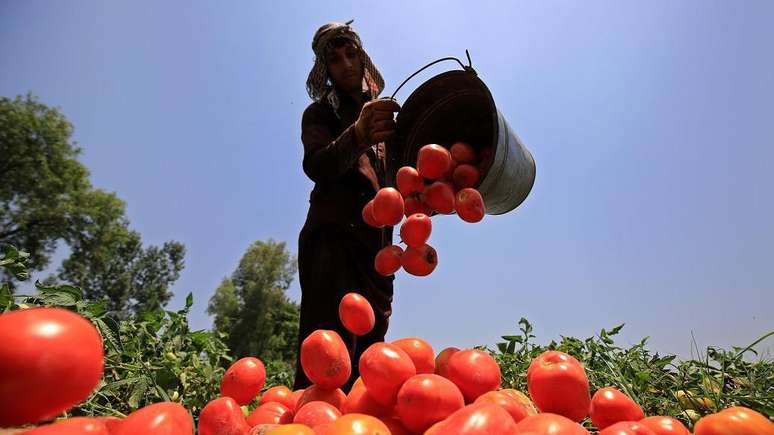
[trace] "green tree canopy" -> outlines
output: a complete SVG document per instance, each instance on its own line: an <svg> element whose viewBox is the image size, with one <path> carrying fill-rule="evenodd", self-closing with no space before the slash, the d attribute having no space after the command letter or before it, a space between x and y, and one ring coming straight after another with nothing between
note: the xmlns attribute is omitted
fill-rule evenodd
<svg viewBox="0 0 774 435"><path fill-rule="evenodd" d="M40 271L48 267L53 253L60 242L70 247L70 256L63 261L56 277L50 277L47 281L65 280L82 288L89 299L108 299L110 310L122 315L162 307L172 296L169 287L178 277L183 267L184 245L173 241L167 242L160 248L152 246L143 249L140 234L129 229L124 202L113 193L94 188L89 181L89 170L78 160L81 150L72 139L73 127L59 109L46 106L30 95L13 99L0 96L0 245L13 245L30 254L28 264L31 271ZM5 271L0 271L0 280L13 289L14 283Z"/></svg>
<svg viewBox="0 0 774 435"><path fill-rule="evenodd" d="M298 331L299 311L298 305L288 299L285 292L291 284L297 268L295 258L290 255L284 242L269 241L256 241L248 248L231 277L223 280L209 301L208 313L214 316L215 329L228 335L227 341L233 357L255 356L265 361L283 361L288 364L294 364L296 357L296 343Z"/></svg>

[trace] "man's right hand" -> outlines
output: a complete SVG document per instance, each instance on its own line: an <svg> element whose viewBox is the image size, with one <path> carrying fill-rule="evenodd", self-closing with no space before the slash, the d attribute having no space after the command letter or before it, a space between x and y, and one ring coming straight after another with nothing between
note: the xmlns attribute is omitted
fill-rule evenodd
<svg viewBox="0 0 774 435"><path fill-rule="evenodd" d="M400 111L400 106L395 100L387 98L372 100L363 105L358 118L354 125L355 133L358 143L365 148L377 143L385 141L394 134L395 128L394 113Z"/></svg>

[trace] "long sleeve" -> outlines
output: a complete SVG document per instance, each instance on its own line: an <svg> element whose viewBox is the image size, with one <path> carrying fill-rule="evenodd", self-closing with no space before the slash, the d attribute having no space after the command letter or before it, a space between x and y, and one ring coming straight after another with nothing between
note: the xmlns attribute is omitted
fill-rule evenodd
<svg viewBox="0 0 774 435"><path fill-rule="evenodd" d="M309 178L316 182L332 181L343 175L355 165L364 150L358 146L354 130L354 125L349 126L337 137L333 137L331 126L327 123L323 114L318 106L312 105L305 110L302 120L302 140L304 147L303 169Z"/></svg>

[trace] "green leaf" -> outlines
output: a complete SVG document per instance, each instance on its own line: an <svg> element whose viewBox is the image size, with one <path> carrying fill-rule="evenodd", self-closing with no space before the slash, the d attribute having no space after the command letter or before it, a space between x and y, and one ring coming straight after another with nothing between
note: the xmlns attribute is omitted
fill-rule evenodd
<svg viewBox="0 0 774 435"><path fill-rule="evenodd" d="M0 266L4 266L12 263L19 257L19 252L14 245L4 245L4 249L3 256L2 260L0 260Z"/></svg>
<svg viewBox="0 0 774 435"><path fill-rule="evenodd" d="M142 376L135 376L116 381L108 384L103 387L103 391L111 392L115 392L119 391L123 387L132 385L139 381L144 377Z"/></svg>
<svg viewBox="0 0 774 435"><path fill-rule="evenodd" d="M93 320L97 325L99 330L103 337L110 345L115 352L123 352L123 347L120 338L120 327L116 321L110 317L104 317Z"/></svg>
<svg viewBox="0 0 774 435"><path fill-rule="evenodd" d="M107 313L107 301L99 301L95 302L87 303L85 307L84 306L84 311L88 312L93 318L97 318L102 316Z"/></svg>
<svg viewBox="0 0 774 435"><path fill-rule="evenodd" d="M186 298L186 301L185 308L188 309L193 305L193 296L191 292L189 292Z"/></svg>
<svg viewBox="0 0 774 435"><path fill-rule="evenodd" d="M211 338L212 334L206 331L200 330L199 331L195 331L188 334L192 341L199 347L204 347Z"/></svg>
<svg viewBox="0 0 774 435"><path fill-rule="evenodd" d="M7 284L2 284L4 285L0 285L0 308L3 309L9 305L13 299L11 294L10 289Z"/></svg>
<svg viewBox="0 0 774 435"><path fill-rule="evenodd" d="M141 376L138 380L134 385L131 393L128 398L127 403L132 409L136 409L139 405L140 401L148 389L150 384L149 379L145 376Z"/></svg>
<svg viewBox="0 0 774 435"><path fill-rule="evenodd" d="M35 286L42 295L49 295L53 294L60 295L65 294L70 295L71 299L75 302L77 302L83 299L83 295L82 290L78 287L71 285L66 284L60 285L46 286L36 280Z"/></svg>
<svg viewBox="0 0 774 435"><path fill-rule="evenodd" d="M78 301L71 293L65 292L57 292L54 291L38 296L42 304L49 306L72 307L76 305Z"/></svg>
<svg viewBox="0 0 774 435"><path fill-rule="evenodd" d="M511 341L508 345L506 352L506 353L511 354L513 354L515 351L515 347L516 343L515 341Z"/></svg>
<svg viewBox="0 0 774 435"><path fill-rule="evenodd" d="M170 311L166 311L171 321L177 323L175 322L179 322L180 318L180 314Z"/></svg>
<svg viewBox="0 0 774 435"><path fill-rule="evenodd" d="M166 390L164 390L161 386L157 385L155 386L156 390L159 395L162 399L163 401L167 401L167 402L171 401L171 399Z"/></svg>
<svg viewBox="0 0 774 435"><path fill-rule="evenodd" d="M165 390L175 390L179 386L179 382L178 378L173 371L167 368L163 368L154 372L155 382L158 386Z"/></svg>
<svg viewBox="0 0 774 435"><path fill-rule="evenodd" d="M621 329L625 326L625 322L621 324L616 326L608 331L608 335L615 335L619 333Z"/></svg>

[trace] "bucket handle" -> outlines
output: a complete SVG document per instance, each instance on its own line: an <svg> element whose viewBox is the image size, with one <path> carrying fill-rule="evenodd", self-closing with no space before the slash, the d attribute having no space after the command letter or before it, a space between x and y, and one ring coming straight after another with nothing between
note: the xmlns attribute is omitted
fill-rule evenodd
<svg viewBox="0 0 774 435"><path fill-rule="evenodd" d="M447 61L452 60L457 62L461 66L463 70L476 74L476 71L472 67L471 59L468 51L466 48L465 53L468 61L468 65L466 67L457 57L446 57L438 59L424 66L412 74L401 83L393 93L390 98L394 100L395 96L402 87L411 79L418 74L434 64L439 63L443 61Z"/></svg>

